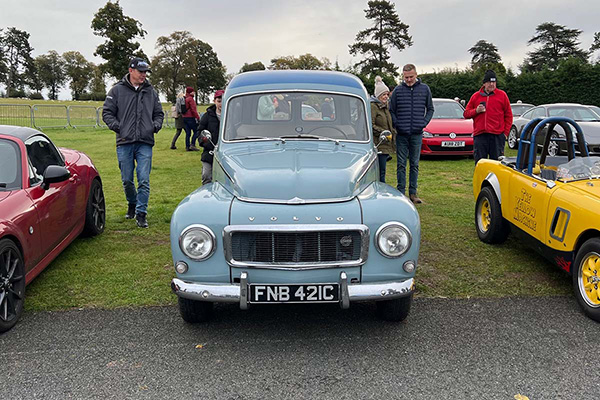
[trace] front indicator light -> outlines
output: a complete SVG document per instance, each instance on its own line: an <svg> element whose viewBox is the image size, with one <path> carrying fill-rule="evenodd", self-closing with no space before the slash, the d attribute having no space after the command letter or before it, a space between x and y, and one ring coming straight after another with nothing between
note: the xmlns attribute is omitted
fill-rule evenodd
<svg viewBox="0 0 600 400"><path fill-rule="evenodd" d="M408 261L404 263L403 268L405 272L410 273L414 272L415 270L415 263L412 261Z"/></svg>
<svg viewBox="0 0 600 400"><path fill-rule="evenodd" d="M180 274L183 274L187 272L188 270L188 266L185 262L181 261L180 261L176 263L175 268L176 272Z"/></svg>

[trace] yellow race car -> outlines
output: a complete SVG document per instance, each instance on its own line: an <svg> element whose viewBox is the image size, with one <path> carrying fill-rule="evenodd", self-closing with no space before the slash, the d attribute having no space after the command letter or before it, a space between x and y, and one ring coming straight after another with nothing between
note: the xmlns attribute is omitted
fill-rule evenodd
<svg viewBox="0 0 600 400"><path fill-rule="evenodd" d="M531 121L522 131L517 158L503 157L499 161L483 159L477 163L473 178L473 189L476 200L475 213L475 225L480 240L490 244L503 242L510 233L517 235L532 245L534 249L571 275L575 294L585 314L596 321L600 320L600 157L588 156L583 134L579 125L572 120L562 117L551 117L543 120L539 118ZM550 145L550 134L540 143L536 142L537 135L547 124L549 132L558 124L566 131L567 156L550 157L547 152ZM537 152L541 146L541 155Z"/></svg>

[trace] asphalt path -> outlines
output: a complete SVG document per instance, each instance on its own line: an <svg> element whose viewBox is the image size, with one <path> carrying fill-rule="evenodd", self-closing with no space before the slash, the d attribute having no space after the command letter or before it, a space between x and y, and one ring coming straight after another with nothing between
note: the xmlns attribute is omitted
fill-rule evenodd
<svg viewBox="0 0 600 400"><path fill-rule="evenodd" d="M464 300L434 299L415 299L409 318L401 324L378 321L373 304L353 304L348 311L334 306L262 306L243 311L232 305L218 306L215 320L203 325L190 325L182 322L176 307L26 313L14 330L0 336L0 399L181 399L269 399L273 398L378 399L598 399L600 395L600 324L585 318L572 297Z"/></svg>

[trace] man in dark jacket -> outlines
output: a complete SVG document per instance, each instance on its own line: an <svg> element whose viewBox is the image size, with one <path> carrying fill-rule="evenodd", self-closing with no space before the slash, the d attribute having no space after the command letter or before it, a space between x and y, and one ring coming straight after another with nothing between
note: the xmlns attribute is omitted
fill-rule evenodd
<svg viewBox="0 0 600 400"><path fill-rule="evenodd" d="M204 185L212 182L212 173L214 142L218 139L221 116L222 104L222 98L225 90L216 90L214 98L214 104L208 107L206 111L202 116L200 120L199 127L200 132L207 129L211 134L211 141L204 137L203 137L199 144L204 148L201 158L202 164L202 184Z"/></svg>
<svg viewBox="0 0 600 400"><path fill-rule="evenodd" d="M416 65L408 64L403 67L403 83L395 88L390 98L390 111L397 134L396 139L397 163L397 189L404 194L406 185L406 164L408 156L410 166L409 179L409 198L415 205L423 202L417 195L417 182L423 130L433 117L434 109L431 92L428 86L417 79Z"/></svg>
<svg viewBox="0 0 600 400"><path fill-rule="evenodd" d="M513 117L509 99L505 92L497 88L496 75L493 70L487 70L483 79L483 85L480 90L472 95L464 111L464 117L468 119L471 118L474 120L474 160L476 164L482 158L488 158L496 160L504 154L505 140L511 129Z"/></svg>
<svg viewBox="0 0 600 400"><path fill-rule="evenodd" d="M110 89L103 106L102 117L107 126L116 133L117 154L121 176L126 198L128 202L128 210L125 218L130 219L135 217L138 227L147 228L147 211L150 189L149 178L151 167L154 136L162 127L164 115L157 93L146 78L147 72L151 72L148 62L136 57L131 59L129 66L129 72L123 79ZM138 187L136 192L134 181L134 169L137 174Z"/></svg>

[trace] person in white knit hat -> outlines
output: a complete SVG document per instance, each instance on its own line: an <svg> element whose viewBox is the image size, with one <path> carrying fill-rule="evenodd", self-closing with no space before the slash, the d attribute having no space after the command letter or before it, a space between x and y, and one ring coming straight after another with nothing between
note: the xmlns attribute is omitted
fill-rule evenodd
<svg viewBox="0 0 600 400"><path fill-rule="evenodd" d="M391 115L388 107L389 93L389 89L385 84L380 76L376 76L374 94L370 99L371 105L371 112L374 140L376 144L380 142L380 136L383 131L387 130L392 132L392 141L383 143L378 146L378 157L380 177L380 181L385 183L386 167L387 161L392 158L389 156L395 152L395 130L393 124Z"/></svg>

